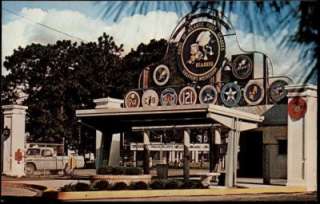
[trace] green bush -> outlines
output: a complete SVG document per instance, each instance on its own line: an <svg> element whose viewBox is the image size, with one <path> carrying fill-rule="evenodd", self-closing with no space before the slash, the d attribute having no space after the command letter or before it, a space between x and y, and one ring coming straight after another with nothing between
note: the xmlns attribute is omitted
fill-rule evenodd
<svg viewBox="0 0 320 204"><path fill-rule="evenodd" d="M125 174L125 167L119 167L121 166L117 167L113 167L112 170L112 174L115 175L121 175Z"/></svg>
<svg viewBox="0 0 320 204"><path fill-rule="evenodd" d="M182 184L181 181L177 180L172 180L168 181L165 185L165 188L168 189L179 189L180 188Z"/></svg>
<svg viewBox="0 0 320 204"><path fill-rule="evenodd" d="M98 174L105 175L139 175L143 174L143 169L138 167L120 167L122 166L117 167L107 166L108 167L103 167L98 169Z"/></svg>
<svg viewBox="0 0 320 204"><path fill-rule="evenodd" d="M62 192L69 192L74 191L74 185L72 184L67 184L59 188L59 191Z"/></svg>
<svg viewBox="0 0 320 204"><path fill-rule="evenodd" d="M165 189L165 181L163 180L157 180L153 182L150 184L150 187L153 189Z"/></svg>
<svg viewBox="0 0 320 204"><path fill-rule="evenodd" d="M115 183L112 187L112 190L123 190L128 189L128 185L126 183L122 182L117 182L119 183Z"/></svg>
<svg viewBox="0 0 320 204"><path fill-rule="evenodd" d="M203 187L200 181L194 181L190 180L188 181L183 183L183 186L182 184L181 188L188 189L196 189L203 188Z"/></svg>
<svg viewBox="0 0 320 204"><path fill-rule="evenodd" d="M108 181L102 180L95 182L92 187L94 191L95 190L105 190L109 189L110 185Z"/></svg>
<svg viewBox="0 0 320 204"><path fill-rule="evenodd" d="M129 167L125 168L125 174L128 175L139 175L143 174L143 169L138 167Z"/></svg>
<svg viewBox="0 0 320 204"><path fill-rule="evenodd" d="M144 183L146 182L141 181L132 183L131 182L130 189L136 190L141 189L148 189L148 184Z"/></svg>
<svg viewBox="0 0 320 204"><path fill-rule="evenodd" d="M112 174L113 170L114 169L110 166L106 166L108 167L103 167L98 169L98 174L106 174L104 175Z"/></svg>
<svg viewBox="0 0 320 204"><path fill-rule="evenodd" d="M84 183L78 182L80 183L76 183L74 186L74 190L77 191L89 191L90 189L90 185L86 183Z"/></svg>

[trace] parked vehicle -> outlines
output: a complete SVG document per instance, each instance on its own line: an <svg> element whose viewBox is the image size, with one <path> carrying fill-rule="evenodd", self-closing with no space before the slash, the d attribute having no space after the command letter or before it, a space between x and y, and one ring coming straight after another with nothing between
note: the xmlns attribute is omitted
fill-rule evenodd
<svg viewBox="0 0 320 204"><path fill-rule="evenodd" d="M49 147L33 147L27 149L26 153L25 164L26 162L25 168L25 172L27 176L33 175L37 170L48 170L52 172L53 173L57 173L57 172L66 168L68 164L70 157L71 156L57 156L57 152L53 148ZM73 156L76 162L75 163L75 168L83 168L85 163L84 162L84 157L82 156Z"/></svg>

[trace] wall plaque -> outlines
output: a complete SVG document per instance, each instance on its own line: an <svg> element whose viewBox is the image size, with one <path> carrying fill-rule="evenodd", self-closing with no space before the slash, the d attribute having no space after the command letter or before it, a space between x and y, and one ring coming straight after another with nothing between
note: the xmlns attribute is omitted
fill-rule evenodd
<svg viewBox="0 0 320 204"><path fill-rule="evenodd" d="M263 85L259 82L255 81L251 81L245 86L244 91L244 98L248 105L255 105L260 104L264 97L264 90Z"/></svg>
<svg viewBox="0 0 320 204"><path fill-rule="evenodd" d="M153 73L153 79L156 85L161 86L165 85L168 81L170 77L170 73L169 68L165 65L160 65L156 67Z"/></svg>
<svg viewBox="0 0 320 204"><path fill-rule="evenodd" d="M182 89L181 90L179 94L179 104L182 105L187 105L196 104L197 99L197 95L196 91L193 87L189 86L187 86Z"/></svg>
<svg viewBox="0 0 320 204"><path fill-rule="evenodd" d="M188 78L194 81L202 81L206 80L210 78L215 74L217 70L221 65L224 59L225 55L225 42L222 34L220 30L214 24L207 22L200 22L189 25L189 26L186 32L183 33L178 43L178 51L177 57L178 65L182 73Z"/></svg>
<svg viewBox="0 0 320 204"><path fill-rule="evenodd" d="M225 84L222 88L220 96L222 102L225 106L232 107L237 106L240 101L241 97L241 91L240 86L234 83L230 82L230 83Z"/></svg>
<svg viewBox="0 0 320 204"><path fill-rule="evenodd" d="M214 86L210 85L207 85L203 87L200 91L199 95L199 99L200 103L205 104L215 104L217 100L218 96L217 92Z"/></svg>
<svg viewBox="0 0 320 204"><path fill-rule="evenodd" d="M143 107L158 106L159 100L158 94L153 90L149 89L150 90L147 90L143 93L142 98L142 105Z"/></svg>
<svg viewBox="0 0 320 204"><path fill-rule="evenodd" d="M177 96L176 91L172 88L167 88L165 89L161 92L161 94L160 101L162 105L169 106L173 105L177 105Z"/></svg>
<svg viewBox="0 0 320 204"><path fill-rule="evenodd" d="M125 105L128 108L136 108L140 106L140 98L139 94L135 91L130 91L130 93L129 91L125 97L125 101L124 99Z"/></svg>

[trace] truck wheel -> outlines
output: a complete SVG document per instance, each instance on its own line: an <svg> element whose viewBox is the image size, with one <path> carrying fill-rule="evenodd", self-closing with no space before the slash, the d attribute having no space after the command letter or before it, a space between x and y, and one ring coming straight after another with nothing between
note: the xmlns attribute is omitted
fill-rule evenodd
<svg viewBox="0 0 320 204"><path fill-rule="evenodd" d="M25 167L25 174L28 176L32 176L34 173L36 169L35 165L31 163L27 163Z"/></svg>

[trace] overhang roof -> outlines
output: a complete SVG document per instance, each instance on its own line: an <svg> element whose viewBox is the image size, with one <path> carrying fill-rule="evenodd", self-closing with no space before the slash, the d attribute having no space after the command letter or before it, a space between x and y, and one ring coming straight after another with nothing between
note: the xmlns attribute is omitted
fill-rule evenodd
<svg viewBox="0 0 320 204"><path fill-rule="evenodd" d="M128 108L105 108L81 110L76 110L76 116L82 120L98 129L109 128L119 129L124 128L130 128L134 126L146 126L184 124L212 123L217 122L229 128L236 128L241 131L257 128L258 124L263 121L264 117L255 114L216 105L198 104L194 105L163 106L150 107ZM238 126L234 127L234 120L238 120Z"/></svg>

